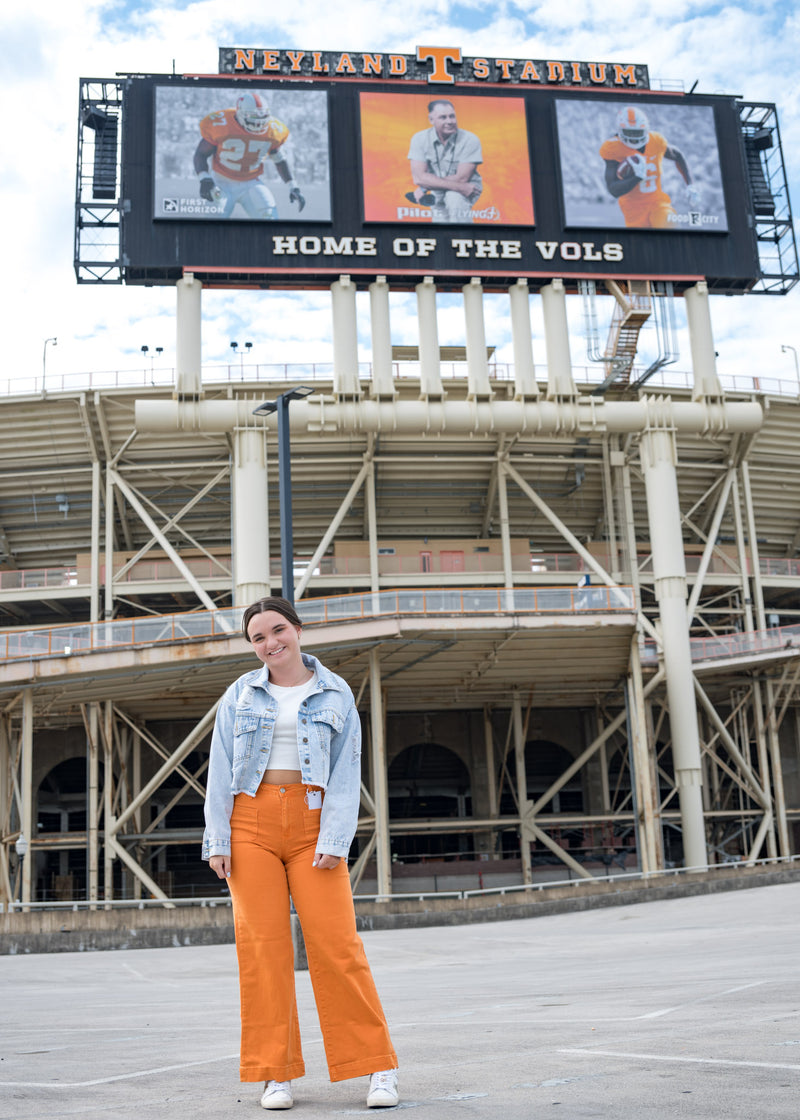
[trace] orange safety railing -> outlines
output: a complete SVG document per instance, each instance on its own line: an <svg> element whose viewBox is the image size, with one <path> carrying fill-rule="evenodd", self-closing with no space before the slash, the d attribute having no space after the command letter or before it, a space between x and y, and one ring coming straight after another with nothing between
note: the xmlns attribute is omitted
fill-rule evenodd
<svg viewBox="0 0 800 1120"><path fill-rule="evenodd" d="M463 589L395 590L300 600L296 605L305 625L329 624L390 615L477 614L567 614L584 611L629 612L636 610L633 588L592 586L583 588L562 587L499 589ZM225 610L140 617L86 624L0 632L0 660L25 659L53 656L68 656L126 647L223 637L239 631L242 612L239 607Z"/></svg>
<svg viewBox="0 0 800 1120"><path fill-rule="evenodd" d="M693 662L737 658L754 654L791 650L800 647L800 625L789 625L781 627L775 627L764 630L705 637L692 637L690 641ZM643 662L650 664L657 660L657 649L653 642L645 642L642 658Z"/></svg>

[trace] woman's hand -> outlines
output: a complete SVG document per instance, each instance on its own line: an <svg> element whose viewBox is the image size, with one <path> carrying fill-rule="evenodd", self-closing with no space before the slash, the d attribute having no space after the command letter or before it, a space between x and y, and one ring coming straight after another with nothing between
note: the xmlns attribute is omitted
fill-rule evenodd
<svg viewBox="0 0 800 1120"><path fill-rule="evenodd" d="M341 857L317 852L315 855L312 866L320 870L325 870L334 869L341 861Z"/></svg>
<svg viewBox="0 0 800 1120"><path fill-rule="evenodd" d="M209 866L217 875L221 879L225 879L231 876L231 855L215 855L209 858Z"/></svg>

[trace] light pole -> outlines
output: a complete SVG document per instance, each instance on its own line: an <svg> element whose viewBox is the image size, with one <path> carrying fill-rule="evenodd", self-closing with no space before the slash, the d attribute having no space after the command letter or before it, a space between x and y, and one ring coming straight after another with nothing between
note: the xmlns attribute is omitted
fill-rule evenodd
<svg viewBox="0 0 800 1120"><path fill-rule="evenodd" d="M790 351L793 353L795 367L798 384L798 391L800 394L800 364L798 361L798 355L797 350L794 346L786 344L788 345L781 345L781 352L784 353Z"/></svg>
<svg viewBox="0 0 800 1120"><path fill-rule="evenodd" d="M314 390L305 386L298 386L278 396L275 401L267 401L254 410L254 415L264 415L277 412L279 472L279 503L281 546L281 574L282 596L294 604L294 573L291 482L291 465L289 411L290 401L310 395Z"/></svg>
<svg viewBox="0 0 800 1120"><path fill-rule="evenodd" d="M28 842L26 837L20 833L15 843L15 850L18 857L18 886L19 902L23 901L23 893L24 889L23 880L23 875L24 859L28 850Z"/></svg>
<svg viewBox="0 0 800 1120"><path fill-rule="evenodd" d="M149 356L151 368L151 384L154 384L154 354L150 350L149 345L143 345L139 348L145 357ZM157 346L154 352L160 356L163 352L163 347Z"/></svg>
<svg viewBox="0 0 800 1120"><path fill-rule="evenodd" d="M46 390L46 363L47 347L50 342L55 346L57 345L57 337L52 337L44 340L43 351L43 368L42 391L43 395Z"/></svg>
<svg viewBox="0 0 800 1120"><path fill-rule="evenodd" d="M238 353L240 357L240 372L243 379L243 370L244 352L247 351L248 357L253 344L250 340L244 343L245 351L240 351L238 348L239 345L237 341L230 341L230 347L233 351L235 356Z"/></svg>

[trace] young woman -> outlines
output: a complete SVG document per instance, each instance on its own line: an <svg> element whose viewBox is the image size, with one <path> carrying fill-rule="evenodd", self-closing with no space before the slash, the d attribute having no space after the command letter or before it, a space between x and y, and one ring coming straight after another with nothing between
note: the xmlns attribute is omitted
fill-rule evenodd
<svg viewBox="0 0 800 1120"><path fill-rule="evenodd" d="M301 922L331 1081L369 1075L368 1107L389 1107L397 1104L397 1058L356 926L346 858L356 828L360 795L360 722L349 685L300 649L301 621L288 600L273 596L257 601L243 613L243 632L264 667L244 674L227 689L218 709L211 747L207 787L203 857L220 878L228 880L232 897L240 981L242 1026L240 1080L266 1082L261 1104L267 1110L292 1108L292 1080L304 1075L294 984L294 964L290 922L290 895Z"/></svg>

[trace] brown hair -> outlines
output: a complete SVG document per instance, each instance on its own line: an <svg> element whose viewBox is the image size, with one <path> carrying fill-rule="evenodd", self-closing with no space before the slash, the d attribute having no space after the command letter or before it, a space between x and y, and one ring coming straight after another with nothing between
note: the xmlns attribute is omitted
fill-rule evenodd
<svg viewBox="0 0 800 1120"><path fill-rule="evenodd" d="M278 596L270 596L259 600L252 604L245 610L242 621L242 629L245 639L249 642L248 626L251 619L258 614L268 611L275 611L283 616L294 626L302 627L302 622L292 604L285 598Z"/></svg>

